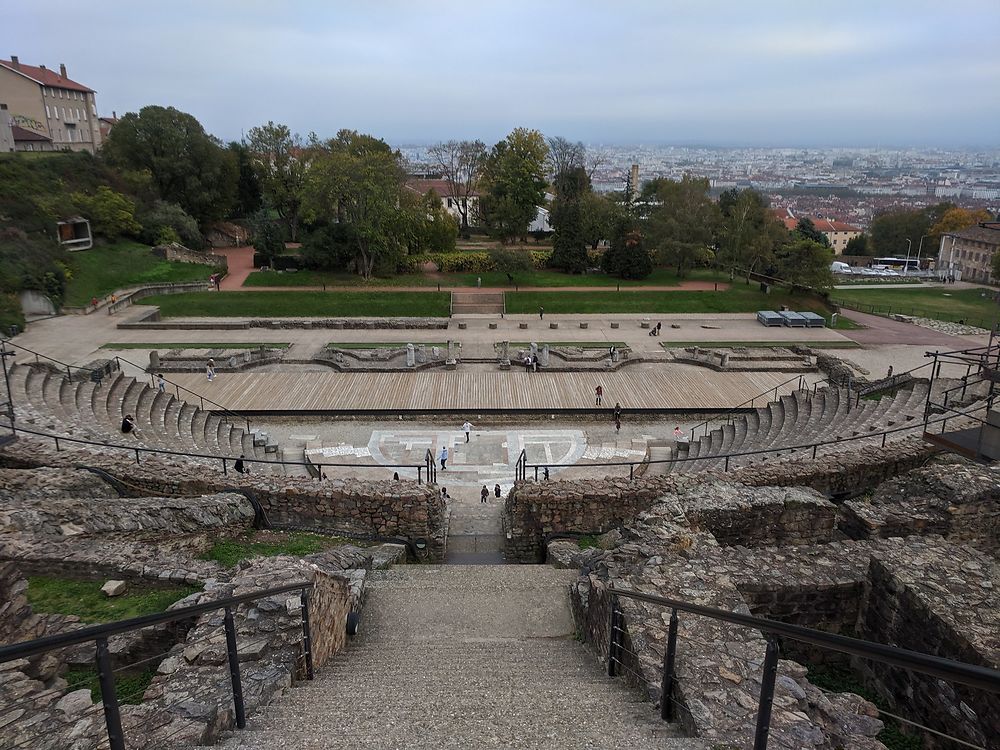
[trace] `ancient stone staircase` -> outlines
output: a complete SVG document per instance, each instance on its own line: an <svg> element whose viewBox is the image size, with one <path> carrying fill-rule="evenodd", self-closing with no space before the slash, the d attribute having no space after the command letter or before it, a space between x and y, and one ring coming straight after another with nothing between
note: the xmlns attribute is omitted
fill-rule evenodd
<svg viewBox="0 0 1000 750"><path fill-rule="evenodd" d="M458 316L472 314L500 314L504 312L504 296L503 292L483 290L471 290L469 291L453 291L451 302L452 316Z"/></svg>
<svg viewBox="0 0 1000 750"><path fill-rule="evenodd" d="M477 748L597 748L629 750L667 748L708 750L709 744L682 737L674 727L659 720L656 708L619 682L606 677L595 657L574 639L567 587L577 572L538 566L404 566L373 574L359 637L310 683L300 683L249 720L247 730L233 734L222 746L252 750L279 748L435 748L441 750Z"/></svg>

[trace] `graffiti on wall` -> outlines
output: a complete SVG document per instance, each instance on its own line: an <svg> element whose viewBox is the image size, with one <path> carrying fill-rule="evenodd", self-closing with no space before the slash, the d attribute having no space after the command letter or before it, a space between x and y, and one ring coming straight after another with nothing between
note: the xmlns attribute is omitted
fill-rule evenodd
<svg viewBox="0 0 1000 750"><path fill-rule="evenodd" d="M45 128L44 124L33 118L23 115L12 115L11 120L11 124L25 129L37 131L43 133L45 132Z"/></svg>

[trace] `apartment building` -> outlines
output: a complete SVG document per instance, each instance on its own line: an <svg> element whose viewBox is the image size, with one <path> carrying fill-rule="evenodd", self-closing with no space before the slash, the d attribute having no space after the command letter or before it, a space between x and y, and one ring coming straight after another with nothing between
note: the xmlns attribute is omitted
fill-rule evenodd
<svg viewBox="0 0 1000 750"><path fill-rule="evenodd" d="M810 218L817 230L824 234L835 254L840 255L845 252L848 242L862 233L861 228L834 219L810 217L798 217L789 209L776 209L772 212L785 226L790 231L794 231L800 219L805 218Z"/></svg>
<svg viewBox="0 0 1000 750"><path fill-rule="evenodd" d="M74 150L96 152L102 142L94 90L69 78L64 64L60 64L58 73L43 66L34 66L21 63L16 55L9 60L0 60L0 105L6 105L15 151Z"/></svg>
<svg viewBox="0 0 1000 750"><path fill-rule="evenodd" d="M973 227L944 234L941 238L936 270L940 275L970 282L995 283L992 271L992 258L1000 249L1000 222L986 222Z"/></svg>

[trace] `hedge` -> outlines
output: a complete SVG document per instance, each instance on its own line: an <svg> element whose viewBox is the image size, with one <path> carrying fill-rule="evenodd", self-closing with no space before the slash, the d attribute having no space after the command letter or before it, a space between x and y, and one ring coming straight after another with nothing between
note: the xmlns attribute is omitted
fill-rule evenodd
<svg viewBox="0 0 1000 750"><path fill-rule="evenodd" d="M397 270L401 273L414 273L419 271L419 266L428 262L433 262L442 273L480 273L498 270L488 251L459 251L451 253L427 253L405 256L398 263ZM530 254L533 267L537 269L545 268L552 254L552 250L530 250Z"/></svg>

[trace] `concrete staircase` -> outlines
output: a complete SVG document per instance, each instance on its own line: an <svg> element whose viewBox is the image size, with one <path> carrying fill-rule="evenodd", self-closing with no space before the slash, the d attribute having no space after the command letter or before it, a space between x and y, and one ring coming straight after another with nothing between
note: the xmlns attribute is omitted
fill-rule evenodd
<svg viewBox="0 0 1000 750"><path fill-rule="evenodd" d="M89 381L71 381L58 371L27 365L15 365L10 371L10 388L18 424L24 428L103 443L134 444L138 447L223 456L235 459L242 454L248 459L281 460L281 449L269 451L259 436L215 414L118 372L97 383ZM257 464L250 463L252 473L307 475L304 467ZM120 427L125 414L133 414L138 430L138 437L121 434ZM189 460L219 467L219 461L193 458Z"/></svg>
<svg viewBox="0 0 1000 750"><path fill-rule="evenodd" d="M453 316L460 316L472 314L494 314L498 315L504 312L504 296L503 292L479 290L453 291L451 303Z"/></svg>
<svg viewBox="0 0 1000 750"><path fill-rule="evenodd" d="M247 731L234 733L222 746L249 750L347 748L466 750L470 748L603 748L611 750L666 748L708 750L708 743L682 737L676 728L659 720L657 709L620 683L606 677L595 657L574 639L567 586L577 572L538 566L404 566L373 574L360 635L310 682L300 683L249 720Z"/></svg>

